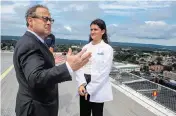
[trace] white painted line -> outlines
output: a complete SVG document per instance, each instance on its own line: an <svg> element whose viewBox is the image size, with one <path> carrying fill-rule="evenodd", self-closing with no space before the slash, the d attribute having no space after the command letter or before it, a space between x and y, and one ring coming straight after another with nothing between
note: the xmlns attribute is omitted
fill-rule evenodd
<svg viewBox="0 0 176 116"><path fill-rule="evenodd" d="M6 69L3 73L2 75L1 73L1 80L5 77L6 77L9 72L13 69L14 65L10 65L12 66L8 67L8 69Z"/></svg>

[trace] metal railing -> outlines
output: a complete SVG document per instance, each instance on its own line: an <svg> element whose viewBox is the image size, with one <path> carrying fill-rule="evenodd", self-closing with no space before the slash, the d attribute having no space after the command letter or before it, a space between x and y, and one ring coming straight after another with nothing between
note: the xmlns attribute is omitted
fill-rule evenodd
<svg viewBox="0 0 176 116"><path fill-rule="evenodd" d="M110 74L111 77L116 80L118 84L123 84L127 86L145 96L167 108L175 112L176 112L176 91L174 90L159 84L155 83L144 78L138 76L131 73L123 72L124 73L119 73L115 71L112 71Z"/></svg>

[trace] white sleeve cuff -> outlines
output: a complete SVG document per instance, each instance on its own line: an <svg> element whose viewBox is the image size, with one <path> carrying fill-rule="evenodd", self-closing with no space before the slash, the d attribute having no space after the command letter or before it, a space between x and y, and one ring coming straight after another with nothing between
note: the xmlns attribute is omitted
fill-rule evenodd
<svg viewBox="0 0 176 116"><path fill-rule="evenodd" d="M73 71L67 61L66 60L66 65L68 70L70 74L71 76L73 72Z"/></svg>
<svg viewBox="0 0 176 116"><path fill-rule="evenodd" d="M76 71L75 70L76 80L78 83L78 87L82 85L83 84L87 84L86 79L85 81L84 73L82 69L80 69Z"/></svg>

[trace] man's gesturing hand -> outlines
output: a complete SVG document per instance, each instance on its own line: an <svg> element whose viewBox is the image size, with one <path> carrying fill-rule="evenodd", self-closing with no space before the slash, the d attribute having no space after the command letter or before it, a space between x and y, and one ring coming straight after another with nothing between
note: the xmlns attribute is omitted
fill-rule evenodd
<svg viewBox="0 0 176 116"><path fill-rule="evenodd" d="M90 57L91 57L91 53L89 52L85 53L86 51L87 50L82 50L82 51L75 55L72 55L72 51L70 47L69 50L67 54L67 59L66 60L74 72L75 71L79 69L83 66L88 62Z"/></svg>

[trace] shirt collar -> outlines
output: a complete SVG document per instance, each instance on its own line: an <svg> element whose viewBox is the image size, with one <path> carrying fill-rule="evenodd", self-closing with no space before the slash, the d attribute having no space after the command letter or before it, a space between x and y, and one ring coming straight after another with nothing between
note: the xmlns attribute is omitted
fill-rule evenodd
<svg viewBox="0 0 176 116"><path fill-rule="evenodd" d="M104 40L102 38L101 42L97 43L99 44L93 45L91 41L90 44L93 46L98 46L104 43Z"/></svg>
<svg viewBox="0 0 176 116"><path fill-rule="evenodd" d="M34 32L28 29L27 31L31 32L33 34L43 43L44 43L44 40Z"/></svg>

